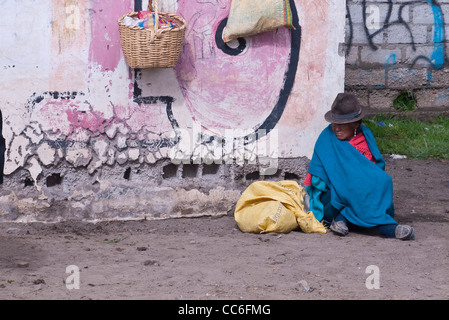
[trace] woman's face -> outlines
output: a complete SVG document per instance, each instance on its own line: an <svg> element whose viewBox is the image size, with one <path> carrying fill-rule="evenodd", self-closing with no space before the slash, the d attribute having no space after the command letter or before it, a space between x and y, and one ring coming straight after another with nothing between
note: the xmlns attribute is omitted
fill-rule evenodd
<svg viewBox="0 0 449 320"><path fill-rule="evenodd" d="M355 130L360 126L359 122L355 122L353 123L341 124L337 124L333 123L332 126L332 130L339 140L347 140L353 137L354 135Z"/></svg>

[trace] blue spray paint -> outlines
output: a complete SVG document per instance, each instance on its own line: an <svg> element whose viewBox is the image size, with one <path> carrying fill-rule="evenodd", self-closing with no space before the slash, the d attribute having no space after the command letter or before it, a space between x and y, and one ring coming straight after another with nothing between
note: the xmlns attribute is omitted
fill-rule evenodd
<svg viewBox="0 0 449 320"><path fill-rule="evenodd" d="M434 3L434 0L427 0L431 5L434 18L434 36L433 40L434 46L433 52L431 58L431 63L435 69L442 69L444 65L444 41L445 37L444 30L444 25L443 14L440 7Z"/></svg>
<svg viewBox="0 0 449 320"><path fill-rule="evenodd" d="M428 88L431 84L432 80L432 74L431 70L429 70L427 76L427 86Z"/></svg>
<svg viewBox="0 0 449 320"><path fill-rule="evenodd" d="M384 82L387 83L388 71L389 73L390 67L393 72L392 77L392 78L396 79L397 77L397 76L394 70L395 69L396 59L396 54L392 53L394 54L390 54L386 60L385 65L385 76Z"/></svg>

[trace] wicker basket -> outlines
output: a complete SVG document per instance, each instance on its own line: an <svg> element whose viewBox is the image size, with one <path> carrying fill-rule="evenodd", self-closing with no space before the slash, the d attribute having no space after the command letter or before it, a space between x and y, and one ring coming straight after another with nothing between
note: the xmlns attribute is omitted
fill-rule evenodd
<svg viewBox="0 0 449 320"><path fill-rule="evenodd" d="M186 25L186 21L182 18L174 14L159 12L158 5L159 0L155 0L154 5L155 19L156 23L153 28L144 28L137 26L127 26L122 23L127 16L136 17L138 13L134 12L123 15L118 21L121 44L125 59L128 65L132 68L137 68L141 69L150 68L172 68L176 66L181 51L185 33ZM159 17L165 18L173 21L174 27L165 29L159 29ZM152 11L151 0L149 2L149 11Z"/></svg>

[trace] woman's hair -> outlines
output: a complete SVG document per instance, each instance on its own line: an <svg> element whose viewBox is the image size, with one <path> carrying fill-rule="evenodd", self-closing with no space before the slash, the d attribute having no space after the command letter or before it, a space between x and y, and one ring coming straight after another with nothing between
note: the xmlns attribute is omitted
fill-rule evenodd
<svg viewBox="0 0 449 320"><path fill-rule="evenodd" d="M361 132L361 127L363 120L364 119L362 119L358 120L357 122L354 122L359 124L359 125L356 130L357 134Z"/></svg>

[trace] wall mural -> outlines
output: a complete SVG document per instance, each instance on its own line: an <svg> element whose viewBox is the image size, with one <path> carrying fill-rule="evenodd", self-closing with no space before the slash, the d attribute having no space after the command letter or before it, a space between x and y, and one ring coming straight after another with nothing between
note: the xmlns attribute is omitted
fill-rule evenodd
<svg viewBox="0 0 449 320"><path fill-rule="evenodd" d="M310 124L317 110L328 104L342 87L343 77L331 76L342 81L333 84L328 97L323 98L317 94L329 79L323 78L330 58L343 62L345 57L331 57L326 53L331 37L328 33L330 21L312 28L314 18L326 21L330 14L330 4L303 3L302 14L294 0L290 1L296 30L280 29L248 38L241 38L229 44L222 43L221 35L232 0L177 0L177 13L185 18L188 23L186 38L177 68L170 71L129 70L123 59L117 25L118 18L125 13L142 8L142 1L59 0L46 0L33 4L29 11L42 11L42 17L52 21L50 25L46 22L39 25L44 42L36 54L40 59L31 60L32 55L22 57L23 61L4 56L2 60L4 67L15 62L25 70L34 68L41 81L24 85L23 92L30 92L21 105L12 95L4 98L11 105L18 105L15 111L4 112L5 122L10 126L6 133L8 146L6 159L7 175L26 165L36 180L42 170L41 165L51 166L63 159L77 167L87 167L92 172L104 165L132 161L151 163L170 156L170 150L180 142L180 130L192 130L192 124L200 126L202 143L225 143L226 130L240 129L243 134L232 136L249 144L260 139L279 127L290 99L290 115L281 126L287 128L286 135L297 130L298 123ZM305 55L300 57L304 29L299 16L309 18L304 23L312 36L321 35L322 41L307 43ZM158 88L164 87L165 78L157 79L158 75L168 75L169 82L163 90L153 89L155 81L159 80ZM20 81L19 74L12 74L13 81ZM307 83L298 83L298 77L308 79ZM18 117L23 125L17 127Z"/></svg>
<svg viewBox="0 0 449 320"><path fill-rule="evenodd" d="M280 29L245 39L240 37L233 47L223 42L222 33L226 25L230 2L204 1L184 1L179 2L179 14L189 21L189 26L182 56L176 68L177 77L188 108L193 118L206 128L224 136L222 129L248 129L253 127L255 131L264 130L267 134L275 127L283 113L295 79L298 65L301 37L301 31L294 1L291 1L295 30Z"/></svg>

